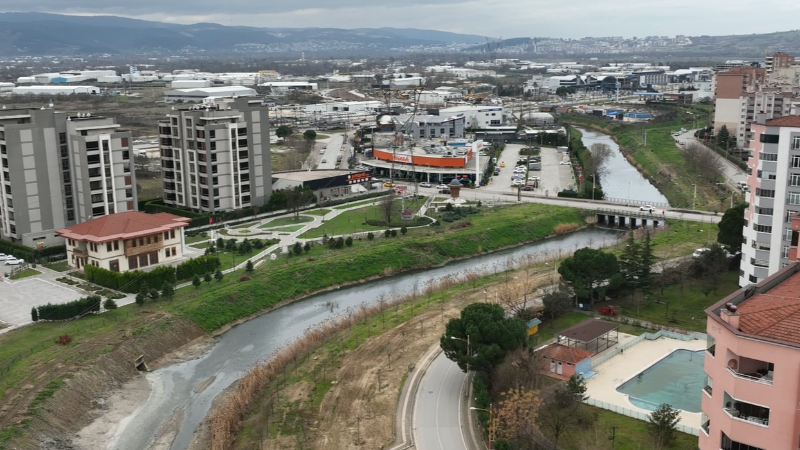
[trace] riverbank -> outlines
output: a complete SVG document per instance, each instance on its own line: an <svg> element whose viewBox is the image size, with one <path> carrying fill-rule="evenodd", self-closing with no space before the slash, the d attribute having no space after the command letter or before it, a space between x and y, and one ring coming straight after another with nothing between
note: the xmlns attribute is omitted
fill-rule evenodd
<svg viewBox="0 0 800 450"><path fill-rule="evenodd" d="M694 200L694 185L698 184L696 204L696 210L725 211L727 195L721 199L714 186L706 186L706 183L697 183L698 172L695 168L688 165L681 149L675 142L672 132L691 125L694 119L692 113L699 117L705 117L706 111L700 106L695 105L688 108L675 108L676 116L672 120L642 124L631 124L583 115L575 114L559 116L562 122L570 125L584 127L610 136L616 142L627 159L662 193L667 197L671 206L675 208L691 208ZM643 138L646 129L646 146Z"/></svg>

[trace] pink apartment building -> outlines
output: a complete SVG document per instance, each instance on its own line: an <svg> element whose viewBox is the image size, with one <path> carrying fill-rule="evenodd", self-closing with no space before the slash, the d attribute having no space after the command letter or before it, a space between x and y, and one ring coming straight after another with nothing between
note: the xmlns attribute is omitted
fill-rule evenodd
<svg viewBox="0 0 800 450"><path fill-rule="evenodd" d="M708 342L704 365L706 381L702 394L702 414L699 450L797 450L800 446L800 264L792 263L757 284L747 285L706 310ZM796 256L800 219L794 217L791 255Z"/></svg>

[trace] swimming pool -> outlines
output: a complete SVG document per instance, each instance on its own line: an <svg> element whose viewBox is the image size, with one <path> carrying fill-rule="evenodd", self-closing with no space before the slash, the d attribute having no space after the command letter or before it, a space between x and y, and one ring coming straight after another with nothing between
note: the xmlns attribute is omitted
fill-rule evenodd
<svg viewBox="0 0 800 450"><path fill-rule="evenodd" d="M676 409L697 413L701 411L701 391L705 377L703 368L704 360L703 351L694 351L683 349L674 351L651 366L618 387L617 391L628 395L631 403L638 407L652 411L660 404L667 403Z"/></svg>

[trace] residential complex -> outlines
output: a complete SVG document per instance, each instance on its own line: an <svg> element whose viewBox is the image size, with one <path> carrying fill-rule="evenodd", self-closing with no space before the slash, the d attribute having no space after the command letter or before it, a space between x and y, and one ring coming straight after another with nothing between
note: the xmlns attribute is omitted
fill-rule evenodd
<svg viewBox="0 0 800 450"><path fill-rule="evenodd" d="M755 100L751 102L748 96L759 91L761 86L766 83L766 70L758 67L736 67L726 71L715 74L714 79L715 102L714 117L714 129L716 134L724 126L728 129L729 133L737 138L737 145L744 148L747 142L746 135L749 122L753 119L755 110Z"/></svg>
<svg viewBox="0 0 800 450"><path fill-rule="evenodd" d="M116 272L123 272L167 262L176 261L183 258L184 237L183 228L188 226L191 219L166 213L150 214L134 211L107 215L56 231L66 240L68 262L71 268L80 269L87 264Z"/></svg>
<svg viewBox="0 0 800 450"><path fill-rule="evenodd" d="M746 181L750 189L747 199L749 206L745 213L746 225L743 231L742 257L739 282L740 286L760 282L791 262L788 258L791 239L791 216L800 210L800 116L786 116L778 119L764 120L764 115L760 115L752 125L753 137L750 143L751 157L748 162L751 173Z"/></svg>
<svg viewBox="0 0 800 450"><path fill-rule="evenodd" d="M795 263L757 284L740 289L706 310L707 318L708 349L705 355L704 368L706 380L702 395L701 430L699 440L699 450L794 450L800 446L800 390L800 336L797 332L800 326L800 264ZM793 242L796 248L797 234L795 230Z"/></svg>
<svg viewBox="0 0 800 450"><path fill-rule="evenodd" d="M40 109L0 109L0 155L2 159L0 205L0 237L31 246L55 245L62 243L55 230L96 217L136 209L135 175L131 169L131 133L120 130L114 119L94 116L88 113L72 115L44 108Z"/></svg>
<svg viewBox="0 0 800 450"><path fill-rule="evenodd" d="M248 97L218 99L211 105L189 107L172 111L166 121L159 122L159 132L164 190L164 203L170 206L190 208L194 211L212 213L261 205L271 196L271 158L270 153L268 111L261 103L261 99Z"/></svg>

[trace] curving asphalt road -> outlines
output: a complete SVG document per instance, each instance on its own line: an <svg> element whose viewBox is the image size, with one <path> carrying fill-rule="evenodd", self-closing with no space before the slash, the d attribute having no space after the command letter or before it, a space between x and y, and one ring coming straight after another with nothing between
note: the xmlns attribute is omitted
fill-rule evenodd
<svg viewBox="0 0 800 450"><path fill-rule="evenodd" d="M469 432L468 426L462 414L467 410L465 403L469 399L465 396L466 388L466 374L462 372L456 364L445 357L444 353L440 353L427 369L417 392L416 402L413 416L415 449L420 450L471 450L463 434Z"/></svg>

